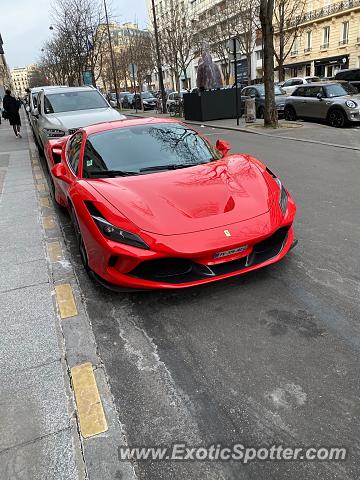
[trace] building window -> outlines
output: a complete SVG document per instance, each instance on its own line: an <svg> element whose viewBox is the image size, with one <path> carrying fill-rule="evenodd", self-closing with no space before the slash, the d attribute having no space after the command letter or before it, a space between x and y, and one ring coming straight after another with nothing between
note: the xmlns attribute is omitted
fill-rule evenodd
<svg viewBox="0 0 360 480"><path fill-rule="evenodd" d="M256 59L257 61L261 61L263 57L263 51L261 50L257 51L256 52Z"/></svg>
<svg viewBox="0 0 360 480"><path fill-rule="evenodd" d="M312 49L312 33L311 31L307 31L305 37L305 47L304 52L310 52Z"/></svg>
<svg viewBox="0 0 360 480"><path fill-rule="evenodd" d="M297 55L298 53L299 44L298 37L295 37L291 51L291 55Z"/></svg>
<svg viewBox="0 0 360 480"><path fill-rule="evenodd" d="M323 49L325 49L329 47L330 33L330 26L328 26L323 28L323 43L321 47Z"/></svg>
<svg viewBox="0 0 360 480"><path fill-rule="evenodd" d="M313 9L313 0L307 0L307 12L310 13Z"/></svg>
<svg viewBox="0 0 360 480"><path fill-rule="evenodd" d="M341 36L340 40L339 45L344 45L348 44L349 25L349 21L347 21L342 23L341 32Z"/></svg>

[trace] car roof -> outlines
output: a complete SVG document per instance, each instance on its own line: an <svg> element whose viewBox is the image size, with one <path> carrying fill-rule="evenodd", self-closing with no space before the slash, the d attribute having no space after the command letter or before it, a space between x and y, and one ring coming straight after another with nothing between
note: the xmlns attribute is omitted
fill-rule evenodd
<svg viewBox="0 0 360 480"><path fill-rule="evenodd" d="M122 120L118 120L107 122L103 122L84 127L79 130L85 131L89 135L96 133L107 131L119 128L125 128L131 126L143 125L152 124L177 123L181 123L179 120L167 118L149 117L138 118Z"/></svg>
<svg viewBox="0 0 360 480"><path fill-rule="evenodd" d="M318 87L336 84L344 84L349 82L343 81L337 81L327 80L329 81L324 81L309 83L306 85L304 85L304 87L311 86L316 86ZM300 84L298 87L302 87Z"/></svg>
<svg viewBox="0 0 360 480"><path fill-rule="evenodd" d="M51 93L62 93L65 91L69 92L69 93L73 92L84 91L97 91L97 90L90 86L71 87L65 86L59 86L57 87L42 87L42 89L40 89L45 91L43 92L51 91Z"/></svg>

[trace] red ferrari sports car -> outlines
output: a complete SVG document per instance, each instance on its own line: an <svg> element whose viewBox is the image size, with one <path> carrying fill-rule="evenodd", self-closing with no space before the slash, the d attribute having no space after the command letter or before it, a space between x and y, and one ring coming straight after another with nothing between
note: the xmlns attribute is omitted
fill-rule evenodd
<svg viewBox="0 0 360 480"><path fill-rule="evenodd" d="M82 262L92 275L106 287L125 289L173 289L193 286L241 274L276 262L283 258L294 244L293 224L296 208L294 201L279 179L262 163L249 155L229 154L230 146L219 139L214 148L205 138L185 124L178 121L155 118L125 120L99 124L83 128L71 136L49 141L46 151L56 201L69 210L77 235Z"/></svg>

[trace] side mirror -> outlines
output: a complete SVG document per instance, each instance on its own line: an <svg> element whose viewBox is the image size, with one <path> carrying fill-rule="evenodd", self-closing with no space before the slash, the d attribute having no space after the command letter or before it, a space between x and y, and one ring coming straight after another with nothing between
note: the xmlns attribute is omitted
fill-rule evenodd
<svg viewBox="0 0 360 480"><path fill-rule="evenodd" d="M30 106L26 106L26 110L29 114L30 112Z"/></svg>
<svg viewBox="0 0 360 480"><path fill-rule="evenodd" d="M39 113L38 108L35 108L33 112L33 116L36 116L34 117L39 118Z"/></svg>
<svg viewBox="0 0 360 480"><path fill-rule="evenodd" d="M231 147L227 141L220 139L216 141L216 148L224 157L230 151Z"/></svg>
<svg viewBox="0 0 360 480"><path fill-rule="evenodd" d="M71 183L71 179L66 175L66 171L64 165L60 163L59 163L52 167L51 172L54 177L65 182L66 183L70 184Z"/></svg>
<svg viewBox="0 0 360 480"><path fill-rule="evenodd" d="M319 100L322 100L323 98L322 92L321 94L320 92L316 95Z"/></svg>

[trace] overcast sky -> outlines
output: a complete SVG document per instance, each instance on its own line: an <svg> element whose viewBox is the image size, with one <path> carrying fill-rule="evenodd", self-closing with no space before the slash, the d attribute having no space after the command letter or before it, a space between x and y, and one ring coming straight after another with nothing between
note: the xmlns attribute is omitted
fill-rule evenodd
<svg viewBox="0 0 360 480"><path fill-rule="evenodd" d="M40 55L40 51L43 43L48 39L51 34L49 27L51 23L51 0L4 0L0 0L0 33L3 37L5 56L10 67L25 66L36 62ZM137 21L140 27L145 27L147 23L146 5L145 0L108 0L108 5L118 21L122 23L128 21Z"/></svg>

